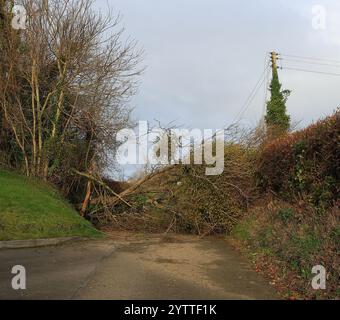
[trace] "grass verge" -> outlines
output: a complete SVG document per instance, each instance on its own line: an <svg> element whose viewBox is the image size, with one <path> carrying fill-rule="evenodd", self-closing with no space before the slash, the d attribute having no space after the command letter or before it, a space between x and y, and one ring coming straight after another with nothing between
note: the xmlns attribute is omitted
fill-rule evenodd
<svg viewBox="0 0 340 320"><path fill-rule="evenodd" d="M36 180L31 180L27 178L11 172L0 170L0 241L9 240L37 239L44 238L76 236L87 237L100 237L103 235L98 231L87 221L78 215L78 213L64 200L55 189L46 184Z"/></svg>
<svg viewBox="0 0 340 320"><path fill-rule="evenodd" d="M338 284L340 271L338 261L338 250L340 242L340 236L338 220L339 212L337 207L323 210L313 208L305 204L294 205L281 201L264 201L264 203L252 207L244 218L235 227L230 238L233 244L254 261L257 270L268 278L284 299L339 299L340 295ZM313 277L312 268L317 265L321 265L325 267L327 273L326 290L314 290L311 284Z"/></svg>

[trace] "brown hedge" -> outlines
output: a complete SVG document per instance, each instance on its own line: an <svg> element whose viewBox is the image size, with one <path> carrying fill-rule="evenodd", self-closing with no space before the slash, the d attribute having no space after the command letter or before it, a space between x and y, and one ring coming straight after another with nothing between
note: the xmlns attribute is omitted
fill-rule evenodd
<svg viewBox="0 0 340 320"><path fill-rule="evenodd" d="M338 109L333 115L310 126L303 130L290 134L284 136L268 143L260 153L258 171L258 175L260 186L266 190L271 190L288 196L297 195L308 195L311 200L317 204L321 202L331 203L338 200L340 191L339 185L340 177L340 112Z"/></svg>

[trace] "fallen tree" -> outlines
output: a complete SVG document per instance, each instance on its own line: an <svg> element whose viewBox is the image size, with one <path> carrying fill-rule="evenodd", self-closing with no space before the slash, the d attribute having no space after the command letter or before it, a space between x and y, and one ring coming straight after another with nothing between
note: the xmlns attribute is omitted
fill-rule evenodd
<svg viewBox="0 0 340 320"><path fill-rule="evenodd" d="M131 230L143 230L155 232L189 232L204 236L209 234L230 231L237 222L254 198L256 190L253 185L254 163L253 151L244 144L229 143L225 149L225 160L226 166L224 172L218 176L205 176L205 165L174 165L159 169L146 176L118 195L96 197L91 200L94 210L89 213L90 218L102 226L116 227Z"/></svg>

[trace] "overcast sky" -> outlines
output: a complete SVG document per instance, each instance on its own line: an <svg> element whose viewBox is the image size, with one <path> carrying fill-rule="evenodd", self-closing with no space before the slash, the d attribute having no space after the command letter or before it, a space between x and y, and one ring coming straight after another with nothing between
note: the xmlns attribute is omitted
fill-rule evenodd
<svg viewBox="0 0 340 320"><path fill-rule="evenodd" d="M126 29L125 35L134 38L145 51L144 64L148 67L142 77L139 92L131 102L135 109L133 115L136 120L159 120L164 124L176 119L177 124L192 128L220 128L233 121L264 70L266 53L273 50L286 54L336 60L340 60L340 0L313 1L309 0L164 0L109 0L108 5L123 16L122 24ZM294 120L302 120L304 125L329 114L340 105L340 77L287 70L282 70L279 75L285 89L292 89L292 94L287 104L289 112ZM254 125L263 116L264 97L265 91L263 86L242 119L243 123ZM315 30L312 23L315 16L312 11L314 5L322 5L326 10L326 29ZM284 61L280 64L292 67L296 67L336 73L340 73L340 67L316 66ZM107 0L96 0L97 8L106 8Z"/></svg>

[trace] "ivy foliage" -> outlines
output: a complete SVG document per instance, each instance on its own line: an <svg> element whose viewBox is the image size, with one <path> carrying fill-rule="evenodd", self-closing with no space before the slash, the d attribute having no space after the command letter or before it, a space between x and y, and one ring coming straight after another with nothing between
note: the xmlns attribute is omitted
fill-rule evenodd
<svg viewBox="0 0 340 320"><path fill-rule="evenodd" d="M267 112L265 117L266 123L268 128L277 135L283 134L289 131L290 125L290 117L287 113L286 102L291 92L288 90L281 90L282 85L279 81L277 69L273 71L273 76L270 87L271 99L267 103Z"/></svg>

